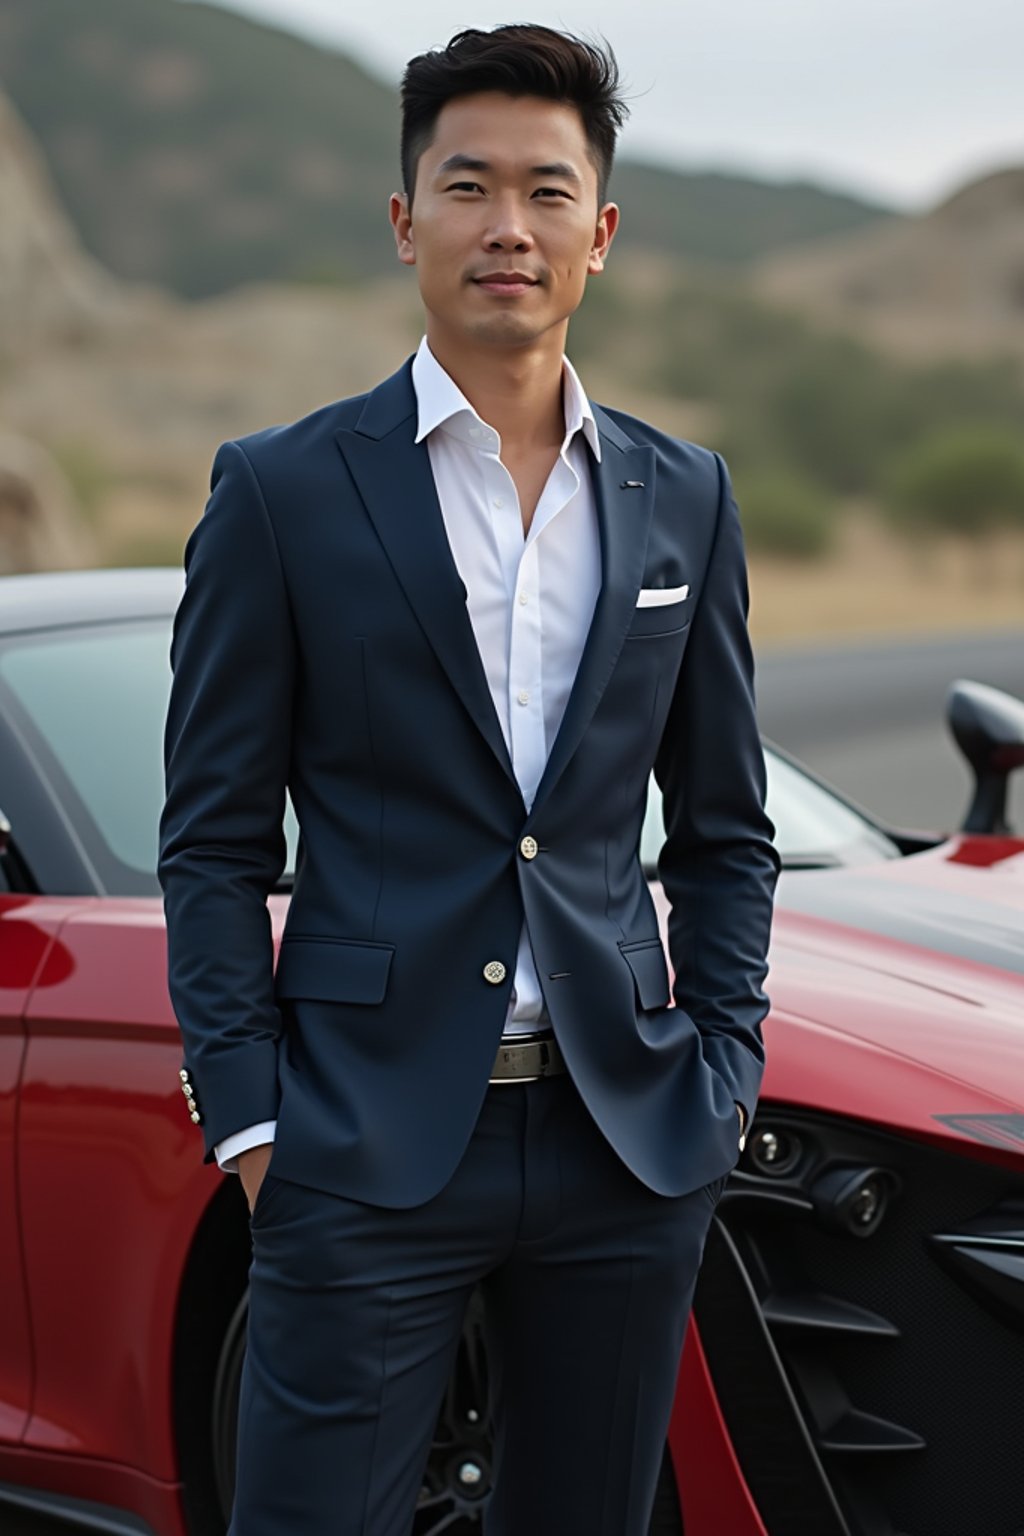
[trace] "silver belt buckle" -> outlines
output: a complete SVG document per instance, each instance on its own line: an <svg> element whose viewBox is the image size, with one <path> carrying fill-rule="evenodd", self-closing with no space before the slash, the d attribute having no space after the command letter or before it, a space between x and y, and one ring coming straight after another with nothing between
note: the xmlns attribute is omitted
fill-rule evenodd
<svg viewBox="0 0 1024 1536"><path fill-rule="evenodd" d="M494 1066L503 1063L513 1068L519 1063L527 1067L539 1066L541 1071L519 1073L514 1070L491 1076L488 1081L496 1084L535 1081L558 1070L556 1058L557 1048L553 1034L549 1033L541 1040L525 1040L521 1043L502 1043L499 1047Z"/></svg>

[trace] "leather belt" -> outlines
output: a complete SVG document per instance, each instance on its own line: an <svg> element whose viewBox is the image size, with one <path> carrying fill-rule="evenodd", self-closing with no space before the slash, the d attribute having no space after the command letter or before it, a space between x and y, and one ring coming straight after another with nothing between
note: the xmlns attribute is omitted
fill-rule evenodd
<svg viewBox="0 0 1024 1536"><path fill-rule="evenodd" d="M524 1040L515 1042L503 1039L499 1047L489 1081L493 1083L524 1082L568 1071L566 1063L553 1034L549 1032L538 1038L532 1038L524 1033Z"/></svg>

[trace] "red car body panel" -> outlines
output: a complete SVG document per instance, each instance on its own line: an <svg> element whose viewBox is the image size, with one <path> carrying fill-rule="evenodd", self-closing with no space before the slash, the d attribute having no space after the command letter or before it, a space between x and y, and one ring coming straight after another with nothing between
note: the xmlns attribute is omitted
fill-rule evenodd
<svg viewBox="0 0 1024 1536"><path fill-rule="evenodd" d="M166 942L159 899L0 897L0 1266L6 1279L0 1318L0 1481L35 1486L133 1510L163 1536L184 1536L171 1411L177 1303L195 1230L223 1178L200 1160L197 1139L176 1087L182 1049L166 990ZM1024 1110L1024 1073L1010 1074L1024 1037L1024 976L787 908L784 894L777 910L770 982L773 1009L764 1029L769 1053L761 1108L775 1102L878 1123L931 1142L956 1140L967 1155L1003 1162L1015 1160L1011 1150L985 1145L934 1118L938 1115L996 1114ZM696 1325L690 1324L669 1437L690 1536L766 1536L723 1422ZM1019 933L1024 912L1024 840L957 838L928 854L872 865L869 877L897 901L919 889L948 894L991 925L994 912ZM288 898L270 901L275 937L280 937ZM849 880L849 871L784 876L790 880Z"/></svg>
<svg viewBox="0 0 1024 1536"><path fill-rule="evenodd" d="M784 875L774 921L769 986L773 1008L765 1024L766 1066L761 1100L797 1105L895 1127L928 1141L955 1139L976 1156L1000 1155L938 1121L935 1116L1009 1113L1024 1110L1024 1070L1009 1071L1012 1062L1024 1060L1024 976L940 950L940 934L929 949L786 908L785 881L848 882L849 870ZM912 902L914 889L951 892L963 907L963 921L998 921L1019 948L1024 927L1024 840L958 837L928 853L871 867L870 878L881 894L888 885L900 901ZM664 931L668 913L662 892L655 892Z"/></svg>
<svg viewBox="0 0 1024 1536"><path fill-rule="evenodd" d="M756 1508L744 1478L718 1402L696 1323L691 1317L686 1334L668 1439L688 1536L769 1536Z"/></svg>

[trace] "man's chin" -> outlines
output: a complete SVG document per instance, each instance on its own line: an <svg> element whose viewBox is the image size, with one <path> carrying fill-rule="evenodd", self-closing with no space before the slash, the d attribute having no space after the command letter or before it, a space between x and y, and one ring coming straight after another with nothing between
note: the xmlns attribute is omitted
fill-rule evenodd
<svg viewBox="0 0 1024 1536"><path fill-rule="evenodd" d="M502 313L481 317L475 317L467 323L465 328L467 336L477 344L499 347L519 347L529 345L539 339L549 328L549 324L539 324L536 318L514 313Z"/></svg>

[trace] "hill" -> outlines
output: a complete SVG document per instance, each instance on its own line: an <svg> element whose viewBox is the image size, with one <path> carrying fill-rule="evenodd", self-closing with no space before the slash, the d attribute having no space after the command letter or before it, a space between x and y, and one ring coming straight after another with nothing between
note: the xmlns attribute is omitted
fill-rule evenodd
<svg viewBox="0 0 1024 1536"><path fill-rule="evenodd" d="M253 280L344 281L378 275L395 263L385 212L387 196L397 185L397 92L342 55L208 5L162 0L5 0L0 8L0 82L34 133L46 156L57 188L87 249L116 275L159 283L184 296L205 296ZM888 210L806 184L778 185L739 176L687 173L622 160L611 190L627 211L621 244L668 252L675 258L730 264L874 223Z"/></svg>
<svg viewBox="0 0 1024 1536"><path fill-rule="evenodd" d="M923 360L943 356L984 357L1002 353L1024 359L1024 166L997 172L968 184L926 215L895 220L760 260L748 272L754 291L766 301L792 307L834 327L855 333L905 360Z"/></svg>
<svg viewBox="0 0 1024 1536"><path fill-rule="evenodd" d="M120 291L98 264L84 254L74 229L58 202L44 159L10 104L0 94L0 356L53 340L80 335L110 322L120 302Z"/></svg>

